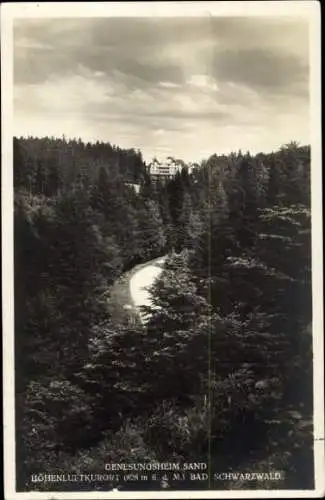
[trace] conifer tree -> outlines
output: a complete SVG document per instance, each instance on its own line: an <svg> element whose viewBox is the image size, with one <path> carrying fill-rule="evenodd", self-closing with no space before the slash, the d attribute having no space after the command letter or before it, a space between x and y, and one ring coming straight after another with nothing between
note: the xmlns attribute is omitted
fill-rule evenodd
<svg viewBox="0 0 325 500"><path fill-rule="evenodd" d="M206 300L198 294L188 266L188 254L184 252L180 255L172 254L165 265L165 269L151 289L152 307L143 307L144 312L150 315L147 325L147 344L150 372L155 380L155 392L163 397L177 397L181 395L185 398L201 389L201 382L200 373L207 370L208 356L208 339L210 320L210 308Z"/></svg>
<svg viewBox="0 0 325 500"><path fill-rule="evenodd" d="M26 178L27 174L26 167L24 163L24 159L19 140L16 138L14 138L13 147L14 172L14 185L15 189L26 187L27 189L27 185Z"/></svg>
<svg viewBox="0 0 325 500"><path fill-rule="evenodd" d="M156 202L152 200L147 200L138 214L139 217L138 222L138 234L139 248L141 248L141 253L142 259L148 260L160 256L165 249L166 241L162 219L160 215L159 208Z"/></svg>
<svg viewBox="0 0 325 500"><path fill-rule="evenodd" d="M38 160L37 165L35 180L35 184L34 189L36 194L42 195L46 195L47 193L47 173L45 167L45 166L42 161L43 160Z"/></svg>
<svg viewBox="0 0 325 500"><path fill-rule="evenodd" d="M58 165L52 160L48 168L48 183L47 194L50 196L55 196L59 194L59 190L61 189L62 185L62 180L58 167Z"/></svg>

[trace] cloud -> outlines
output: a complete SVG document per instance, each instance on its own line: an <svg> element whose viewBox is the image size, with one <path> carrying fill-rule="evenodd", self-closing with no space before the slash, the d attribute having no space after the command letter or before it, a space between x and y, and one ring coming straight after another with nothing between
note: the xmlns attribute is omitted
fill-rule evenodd
<svg viewBox="0 0 325 500"><path fill-rule="evenodd" d="M220 89L219 88L216 82L209 75L203 74L193 74L189 79L187 82L190 85L205 90L205 89L214 91L218 91Z"/></svg>
<svg viewBox="0 0 325 500"><path fill-rule="evenodd" d="M146 156L162 151L179 156L199 158L204 152L238 148L271 149L291 139L309 142L308 122L309 104L308 84L309 76L308 25L304 18L197 18L132 18L28 19L16 21L14 35L15 133L42 135L46 133L80 136L87 140L107 140L125 147L143 147Z"/></svg>
<svg viewBox="0 0 325 500"><path fill-rule="evenodd" d="M160 81L159 84L161 87L168 88L179 88L180 86L180 84L175 83L167 81Z"/></svg>
<svg viewBox="0 0 325 500"><path fill-rule="evenodd" d="M232 82L242 84L264 94L293 94L300 89L307 91L309 70L308 65L301 61L298 56L289 54L277 54L268 49L256 47L252 49L243 49L239 51L227 50L215 56L213 63L213 69L215 77L220 81Z"/></svg>

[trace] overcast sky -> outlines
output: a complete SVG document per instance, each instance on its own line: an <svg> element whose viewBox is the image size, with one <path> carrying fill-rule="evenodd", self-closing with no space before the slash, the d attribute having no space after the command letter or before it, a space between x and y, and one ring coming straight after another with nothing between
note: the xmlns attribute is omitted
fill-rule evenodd
<svg viewBox="0 0 325 500"><path fill-rule="evenodd" d="M291 140L309 144L309 60L308 23L296 18L203 17L199 18L146 18L26 19L15 22L14 41L14 131L16 135L56 136L79 137L86 141L104 140L125 147L141 148L146 160L172 155L186 160L197 161L213 153L221 153L233 150L270 151Z"/></svg>

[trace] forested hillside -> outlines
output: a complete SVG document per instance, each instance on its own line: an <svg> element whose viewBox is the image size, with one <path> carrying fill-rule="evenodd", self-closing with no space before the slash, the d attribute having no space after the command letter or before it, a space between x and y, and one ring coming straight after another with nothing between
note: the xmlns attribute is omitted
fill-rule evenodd
<svg viewBox="0 0 325 500"><path fill-rule="evenodd" d="M189 174L186 166L168 183L151 183L140 152L100 143L94 144L48 138L14 139L15 311L17 449L22 469L17 471L18 489L53 489L53 484L31 483L31 474L48 471L102 472L107 462L184 461L208 462L211 471L285 471L278 488L311 488L313 439L310 181L310 148L291 143L271 154L248 154L212 155ZM122 273L136 265L168 253L164 270L151 290L153 305L146 325L113 319L110 289ZM211 480L196 487L233 488L241 485ZM102 483L95 488L108 490L114 484ZM128 182L140 183L138 195ZM83 483L79 488L94 489L94 484ZM258 481L240 487L259 487ZM65 482L54 487L69 488ZM262 487L275 487L264 482Z"/></svg>

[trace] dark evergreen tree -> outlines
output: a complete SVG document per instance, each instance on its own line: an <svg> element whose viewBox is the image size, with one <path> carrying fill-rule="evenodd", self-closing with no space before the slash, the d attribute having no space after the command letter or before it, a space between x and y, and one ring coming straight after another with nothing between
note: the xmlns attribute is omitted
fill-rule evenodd
<svg viewBox="0 0 325 500"><path fill-rule="evenodd" d="M44 164L40 159L39 161L38 159L36 172L34 189L36 194L43 195L47 196L47 175L46 168Z"/></svg>
<svg viewBox="0 0 325 500"><path fill-rule="evenodd" d="M62 180L58 167L58 165L53 161L49 163L48 169L47 190L47 194L50 196L54 196L58 195L60 190L62 186Z"/></svg>
<svg viewBox="0 0 325 500"><path fill-rule="evenodd" d="M27 178L26 180L27 174L26 167L24 163L24 159L23 154L21 150L21 146L18 139L14 138L13 145L13 149L14 171L14 186L16 190L23 187L27 187Z"/></svg>
<svg viewBox="0 0 325 500"><path fill-rule="evenodd" d="M200 374L206 371L208 366L208 342L210 314L210 309L206 300L198 294L187 263L188 256L185 252L179 255L174 254L170 257L162 274L151 289L152 307L143 307L144 312L150 315L147 325L147 343L146 347L150 368L154 382L154 393L164 398L173 397L188 398L202 389ZM207 391L206 386L203 391Z"/></svg>

